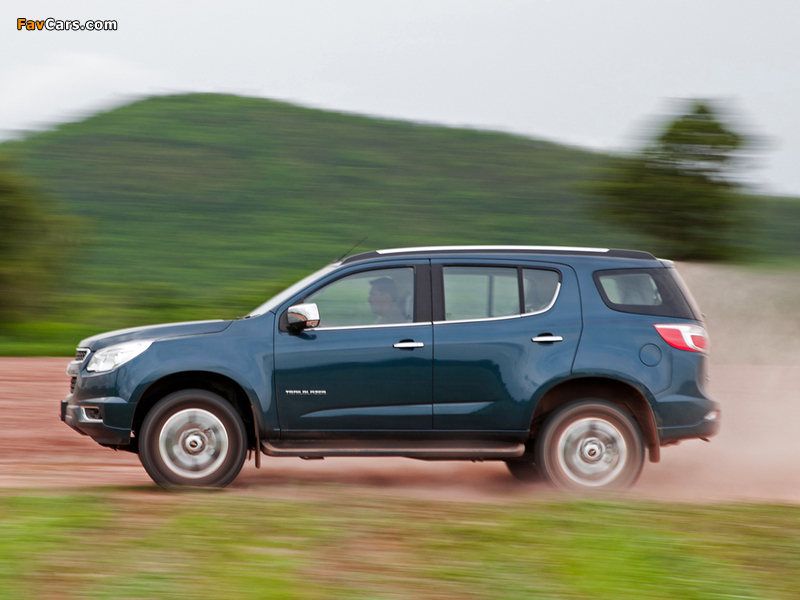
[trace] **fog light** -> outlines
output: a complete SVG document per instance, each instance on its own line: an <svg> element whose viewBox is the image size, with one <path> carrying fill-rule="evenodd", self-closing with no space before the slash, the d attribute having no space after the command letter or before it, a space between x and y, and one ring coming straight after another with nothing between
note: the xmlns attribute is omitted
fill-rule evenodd
<svg viewBox="0 0 800 600"><path fill-rule="evenodd" d="M83 414L84 420L89 421L102 422L102 415L100 409L96 407L80 407Z"/></svg>
<svg viewBox="0 0 800 600"><path fill-rule="evenodd" d="M714 421L719 419L720 417L720 411L718 410L713 410L709 412L704 416L704 420L709 421Z"/></svg>

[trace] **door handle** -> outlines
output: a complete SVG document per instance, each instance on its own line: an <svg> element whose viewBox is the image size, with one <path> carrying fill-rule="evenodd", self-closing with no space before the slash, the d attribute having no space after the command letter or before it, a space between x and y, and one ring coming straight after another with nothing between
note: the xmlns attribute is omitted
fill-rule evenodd
<svg viewBox="0 0 800 600"><path fill-rule="evenodd" d="M562 336L557 336L546 334L548 335L540 335L531 339L533 342L542 343L548 343L564 341Z"/></svg>
<svg viewBox="0 0 800 600"><path fill-rule="evenodd" d="M393 348L404 349L409 349L420 348L424 347L424 343L420 342L408 341L404 341L397 343L393 344Z"/></svg>

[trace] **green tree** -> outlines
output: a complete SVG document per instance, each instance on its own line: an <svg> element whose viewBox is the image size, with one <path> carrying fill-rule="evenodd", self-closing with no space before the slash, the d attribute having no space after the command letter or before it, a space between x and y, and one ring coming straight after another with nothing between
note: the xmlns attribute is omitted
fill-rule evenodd
<svg viewBox="0 0 800 600"><path fill-rule="evenodd" d="M602 199L600 209L603 216L633 230L655 237L659 245L657 251L678 260L728 260L737 254L747 233L747 222L742 218L741 199L736 181L737 157L747 140L728 128L717 116L708 101L692 101L686 112L667 124L653 142L634 157L621 160L608 171L609 176L593 186Z"/></svg>
<svg viewBox="0 0 800 600"><path fill-rule="evenodd" d="M7 157L0 156L0 324L17 319L32 309L40 309L47 304L47 294L58 266L56 260L65 256L67 233L71 220L58 213L52 201L39 192L20 174L15 170Z"/></svg>

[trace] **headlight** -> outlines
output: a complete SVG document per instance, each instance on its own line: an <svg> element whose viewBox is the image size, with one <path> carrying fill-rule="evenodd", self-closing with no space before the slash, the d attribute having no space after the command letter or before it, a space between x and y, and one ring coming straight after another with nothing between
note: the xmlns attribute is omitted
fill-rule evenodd
<svg viewBox="0 0 800 600"><path fill-rule="evenodd" d="M136 341L120 343L103 349L93 354L86 368L87 371L94 372L108 372L129 361L145 351L152 344L152 340L146 341Z"/></svg>

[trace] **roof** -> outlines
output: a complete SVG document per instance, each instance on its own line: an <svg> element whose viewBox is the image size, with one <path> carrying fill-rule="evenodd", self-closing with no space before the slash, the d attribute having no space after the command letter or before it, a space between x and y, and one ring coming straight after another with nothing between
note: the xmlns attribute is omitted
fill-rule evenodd
<svg viewBox="0 0 800 600"><path fill-rule="evenodd" d="M520 246L516 245L498 246L487 245L489 246L439 246L387 249L361 253L342 260L342 264L383 257L452 254L508 254L585 255L622 258L631 258L652 260L656 259L652 254L642 251L599 248L558 246Z"/></svg>

